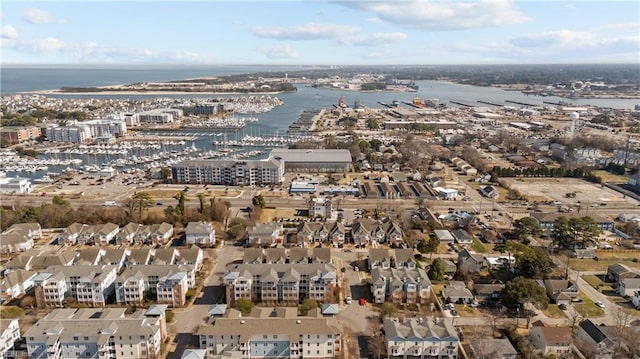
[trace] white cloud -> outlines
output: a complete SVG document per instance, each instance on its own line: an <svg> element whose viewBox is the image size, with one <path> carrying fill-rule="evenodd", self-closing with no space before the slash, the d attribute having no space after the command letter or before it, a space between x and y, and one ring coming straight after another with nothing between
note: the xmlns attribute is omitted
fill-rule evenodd
<svg viewBox="0 0 640 359"><path fill-rule="evenodd" d="M294 41L303 40L312 40L335 39L350 34L356 33L359 29L358 27L345 25L331 24L309 23L309 24L287 27L266 27L258 26L253 28L252 31L257 36L282 40L290 40Z"/></svg>
<svg viewBox="0 0 640 359"><path fill-rule="evenodd" d="M636 22L632 23L628 23L610 24L604 26L603 25L601 29L605 31L616 31L614 32L623 31L632 31L636 33L640 33L640 23Z"/></svg>
<svg viewBox="0 0 640 359"><path fill-rule="evenodd" d="M0 38L5 39L12 40L17 38L18 34L16 30L12 25L8 24L7 24L3 26L2 25L1 34Z"/></svg>
<svg viewBox="0 0 640 359"><path fill-rule="evenodd" d="M512 6L512 2L505 0L486 0L473 2L469 1L455 2L438 2L414 0L412 1L374 2L368 1L364 2L344 1L340 4L353 8L374 12L380 20L405 28L432 31L467 29L489 27L511 24L519 24L529 20L527 16Z"/></svg>
<svg viewBox="0 0 640 359"><path fill-rule="evenodd" d="M592 34L584 32L578 32L567 30L555 30L557 31L552 31L526 35L511 39L510 43L518 47L544 47L573 44L573 45L589 43L595 40Z"/></svg>
<svg viewBox="0 0 640 359"><path fill-rule="evenodd" d="M34 54L45 53L52 53L61 51L67 49L68 45L62 41L58 39L54 38L43 38L41 39L33 39L16 41L10 46L14 49L18 51Z"/></svg>
<svg viewBox="0 0 640 359"><path fill-rule="evenodd" d="M285 44L286 45L280 45L271 47L261 48L258 50L268 58L277 59L290 59L299 57L299 53L293 48L289 45Z"/></svg>
<svg viewBox="0 0 640 359"><path fill-rule="evenodd" d="M399 42L404 40L408 37L405 33L399 32L394 32L390 33L375 33L367 35L357 35L343 38L339 40L340 43L349 45L362 46L378 46L390 44Z"/></svg>
<svg viewBox="0 0 640 359"><path fill-rule="evenodd" d="M154 54L150 49L144 48L127 48L107 46L91 42L86 42L81 44L69 46L65 50L69 52L74 57L83 61L119 61L117 60L133 61L148 60L153 58Z"/></svg>
<svg viewBox="0 0 640 359"><path fill-rule="evenodd" d="M172 60L172 62L186 63L198 63L203 64L212 63L216 60L206 55L190 52L176 51L171 53L166 56L167 59Z"/></svg>
<svg viewBox="0 0 640 359"><path fill-rule="evenodd" d="M25 11L22 17L25 21L30 23L39 25L44 24L55 24L53 23L62 24L67 22L63 19L56 18L52 15L45 11L32 7L28 7Z"/></svg>

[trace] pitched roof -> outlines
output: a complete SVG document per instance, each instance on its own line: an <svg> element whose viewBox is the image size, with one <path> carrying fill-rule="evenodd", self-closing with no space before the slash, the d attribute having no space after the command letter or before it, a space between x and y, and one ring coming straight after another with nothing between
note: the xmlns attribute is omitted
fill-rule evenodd
<svg viewBox="0 0 640 359"><path fill-rule="evenodd" d="M572 338L570 329L567 327L552 327L540 326L538 330L541 332L542 336L547 343L565 343L569 344L572 343Z"/></svg>
<svg viewBox="0 0 640 359"><path fill-rule="evenodd" d="M596 324L589 319L587 319L579 323L579 325L596 343L600 343L601 342L607 338L606 336L600 329Z"/></svg>

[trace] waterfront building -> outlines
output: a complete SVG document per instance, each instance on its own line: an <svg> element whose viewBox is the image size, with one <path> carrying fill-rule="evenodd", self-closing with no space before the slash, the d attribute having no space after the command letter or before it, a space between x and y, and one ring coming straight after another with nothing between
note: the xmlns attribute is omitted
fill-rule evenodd
<svg viewBox="0 0 640 359"><path fill-rule="evenodd" d="M292 305L296 305L304 299L309 298L323 303L335 301L333 290L337 282L336 270L333 265L326 263L290 263L284 264L252 263L236 265L230 269L223 277L227 295L226 303L231 305L241 298L245 298L257 302L268 304L282 303Z"/></svg>
<svg viewBox="0 0 640 359"><path fill-rule="evenodd" d="M183 111L180 109L156 109L149 111L141 112L137 114L140 123L147 123L160 124L171 123L182 120L183 115Z"/></svg>
<svg viewBox="0 0 640 359"><path fill-rule="evenodd" d="M131 315L126 315L127 308L73 309L57 309L42 318L24 333L26 341L29 358L43 359L48 358L68 359L83 358L160 358L160 345L166 336L166 320L164 311L167 307L155 305L148 309L135 312Z"/></svg>
<svg viewBox="0 0 640 359"><path fill-rule="evenodd" d="M270 157L284 160L284 169L288 172L306 172L310 173L325 172L348 172L352 161L351 155L349 150L343 149L279 149L271 150Z"/></svg>
<svg viewBox="0 0 640 359"><path fill-rule="evenodd" d="M55 124L51 124L44 128L44 135L48 142L65 142L81 144L87 143L92 138L90 129L88 126L80 124L79 125L61 126Z"/></svg>
<svg viewBox="0 0 640 359"><path fill-rule="evenodd" d="M223 104L219 104L198 104L194 105L180 106L179 109L182 110L184 115L214 115L220 112L224 111Z"/></svg>
<svg viewBox="0 0 640 359"><path fill-rule="evenodd" d="M421 358L453 359L457 358L458 348L460 340L456 331L451 321L441 318L434 318L427 317L423 318L409 318L402 321L397 318L385 318L383 324L383 328L387 345L388 358Z"/></svg>
<svg viewBox="0 0 640 359"><path fill-rule="evenodd" d="M264 185L277 184L283 182L284 168L284 162L272 157L265 160L247 160L243 161L229 160L188 160L172 165L172 172L173 180L178 183L231 185L235 186L248 185Z"/></svg>
<svg viewBox="0 0 640 359"><path fill-rule="evenodd" d="M33 126L7 126L0 128L0 141L4 144L10 145L22 143L27 141L34 140L41 136L41 132L40 128Z"/></svg>
<svg viewBox="0 0 640 359"><path fill-rule="evenodd" d="M206 349L208 355L228 355L239 352L242 358L251 358L258 359L263 358L329 359L342 355L342 326L334 316L324 317L319 309L312 310L307 316L297 316L298 307L284 308L254 308L250 316L245 316L235 309L229 309L225 317L211 318L208 324L199 327L197 333L201 349Z"/></svg>
<svg viewBox="0 0 640 359"><path fill-rule="evenodd" d="M0 177L0 192L5 193L13 193L20 194L27 193L31 192L32 187L31 180L27 178L17 177Z"/></svg>

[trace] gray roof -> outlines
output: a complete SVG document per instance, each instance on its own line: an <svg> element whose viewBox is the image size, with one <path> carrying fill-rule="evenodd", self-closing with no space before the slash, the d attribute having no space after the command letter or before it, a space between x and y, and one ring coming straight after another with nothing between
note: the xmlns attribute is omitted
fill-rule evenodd
<svg viewBox="0 0 640 359"><path fill-rule="evenodd" d="M385 318L383 324L384 331L387 341L393 338L402 339L413 341L414 338L424 339L431 338L436 338L442 340L449 337L453 341L458 341L459 339L455 329L450 321L426 317L428 318L409 318L401 322L396 318Z"/></svg>
<svg viewBox="0 0 640 359"><path fill-rule="evenodd" d="M471 340L470 345L475 356L473 357L496 358L502 358L505 356L514 356L518 354L516 350L507 338L502 338L500 339L483 337Z"/></svg>
<svg viewBox="0 0 640 359"><path fill-rule="evenodd" d="M247 168L278 168L280 165L280 161L274 158L269 158L265 160L185 160L173 165L172 167L177 168L200 167L209 167L213 168L224 167L230 167L241 164L246 165Z"/></svg>
<svg viewBox="0 0 640 359"><path fill-rule="evenodd" d="M323 304L322 307L321 311L323 315L337 315L339 312L339 305L334 303L335 304L331 304L327 303L325 304Z"/></svg>
<svg viewBox="0 0 640 359"><path fill-rule="evenodd" d="M303 162L307 163L338 162L351 163L352 159L349 150L345 149L273 149L270 154L271 157L278 158L282 158L285 162Z"/></svg>
<svg viewBox="0 0 640 359"><path fill-rule="evenodd" d="M209 308L208 315L211 316L220 316L224 315L227 309L227 305L225 304L212 304Z"/></svg>

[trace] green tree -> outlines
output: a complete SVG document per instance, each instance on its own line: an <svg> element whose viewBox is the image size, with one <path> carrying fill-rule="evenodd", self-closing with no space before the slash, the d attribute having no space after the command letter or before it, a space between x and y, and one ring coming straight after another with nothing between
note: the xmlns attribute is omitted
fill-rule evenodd
<svg viewBox="0 0 640 359"><path fill-rule="evenodd" d="M252 202L253 206L261 208L265 208L266 204L266 202L263 196L261 195L257 195L252 198Z"/></svg>
<svg viewBox="0 0 640 359"><path fill-rule="evenodd" d="M547 307L549 303L545 288L541 286L533 279L522 277L517 277L514 279L507 282L502 293L502 304L511 308L517 308L526 303L530 303L538 308L543 309Z"/></svg>
<svg viewBox="0 0 640 359"><path fill-rule="evenodd" d="M571 229L568 221L566 217L557 217L554 221L553 228L551 232L551 237L554 244L560 248L569 248L573 247Z"/></svg>
<svg viewBox="0 0 640 359"><path fill-rule="evenodd" d="M535 237L541 235L542 231L536 219L532 217L524 217L513 222L514 228L514 234L525 244L530 243L529 236L533 236Z"/></svg>
<svg viewBox="0 0 640 359"><path fill-rule="evenodd" d="M574 234L574 245L578 244L582 246L595 242L598 237L602 234L602 230L600 229L598 225L592 217L585 216L587 217L571 218L568 223L571 230Z"/></svg>
<svg viewBox="0 0 640 359"><path fill-rule="evenodd" d="M70 206L70 202L66 200L61 196L59 195L55 195L52 199L52 203L55 205L63 206L68 207Z"/></svg>
<svg viewBox="0 0 640 359"><path fill-rule="evenodd" d="M548 254L541 247L531 247L524 244L512 241L508 241L506 247L509 252L515 254L516 264L515 266L518 273L529 278L540 277L544 277L553 270L554 265Z"/></svg>
<svg viewBox="0 0 640 359"><path fill-rule="evenodd" d="M375 119L368 119L367 122L367 127L372 130L376 130L380 128L380 126L379 122Z"/></svg>
<svg viewBox="0 0 640 359"><path fill-rule="evenodd" d="M432 261L428 273L428 277L432 280L436 281L440 281L444 280L445 268L440 258L437 258Z"/></svg>
<svg viewBox="0 0 640 359"><path fill-rule="evenodd" d="M231 237L235 239L239 238L245 233L247 225L245 220L241 218L235 217L237 218L232 219L230 223L229 222L229 227L227 231L227 234Z"/></svg>
<svg viewBox="0 0 640 359"><path fill-rule="evenodd" d="M166 322L169 323L173 322L175 318L175 313L173 311L169 310L167 311L166 312Z"/></svg>
<svg viewBox="0 0 640 359"><path fill-rule="evenodd" d="M239 298L235 303L233 307L238 310L244 315L249 315L253 309L254 305L251 301L245 298Z"/></svg>
<svg viewBox="0 0 640 359"><path fill-rule="evenodd" d="M185 204L187 192L185 190L178 192L174 197L177 201L178 199L178 204L176 205L175 210L176 211L178 215L183 216L185 211Z"/></svg>
<svg viewBox="0 0 640 359"><path fill-rule="evenodd" d="M440 243L438 239L434 237L432 237L428 239L421 239L417 245L417 249L421 254L430 253L430 254L432 258L433 253L436 252L438 247Z"/></svg>
<svg viewBox="0 0 640 359"><path fill-rule="evenodd" d="M299 310L301 315L306 315L312 310L316 308L319 308L319 304L316 300L309 298L306 299L305 298L301 304L300 303Z"/></svg>
<svg viewBox="0 0 640 359"><path fill-rule="evenodd" d="M136 206L138 210L138 218L141 222L142 218L142 215L143 211L151 207L152 205L152 201L150 193L145 191L140 191L142 192L136 192L132 197L136 202Z"/></svg>
<svg viewBox="0 0 640 359"><path fill-rule="evenodd" d="M171 168L167 167L163 167L160 171L160 174L164 182L168 182L172 177L172 173Z"/></svg>
<svg viewBox="0 0 640 359"><path fill-rule="evenodd" d="M398 310L395 304L391 303L383 303L380 308L381 317L383 318L395 316L397 314Z"/></svg>

